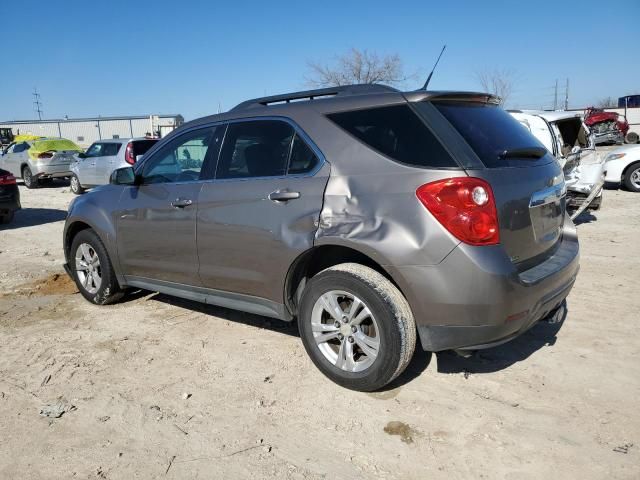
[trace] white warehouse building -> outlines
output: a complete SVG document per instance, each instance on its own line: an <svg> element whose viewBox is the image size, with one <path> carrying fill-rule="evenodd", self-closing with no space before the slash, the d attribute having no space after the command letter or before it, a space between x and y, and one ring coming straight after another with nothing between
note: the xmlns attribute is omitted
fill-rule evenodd
<svg viewBox="0 0 640 480"><path fill-rule="evenodd" d="M162 137L182 124L184 120L180 114L167 114L165 115L131 116L109 117L53 119L49 120L21 120L0 122L0 128L11 128L14 135L27 134L49 137L64 138L70 140L83 147L87 147L94 142L103 139L141 137L149 134L158 135Z"/></svg>

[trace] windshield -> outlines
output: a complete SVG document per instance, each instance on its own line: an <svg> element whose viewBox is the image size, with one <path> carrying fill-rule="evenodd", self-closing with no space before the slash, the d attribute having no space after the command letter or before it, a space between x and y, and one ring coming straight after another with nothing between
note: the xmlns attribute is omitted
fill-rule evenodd
<svg viewBox="0 0 640 480"><path fill-rule="evenodd" d="M478 104L455 102L433 102L434 106L440 111L471 147L486 167L491 168L530 166L534 164L545 164L554 160L548 153L540 157L525 155L505 155L505 152L515 152L533 149L545 148L529 131L508 113L495 105Z"/></svg>

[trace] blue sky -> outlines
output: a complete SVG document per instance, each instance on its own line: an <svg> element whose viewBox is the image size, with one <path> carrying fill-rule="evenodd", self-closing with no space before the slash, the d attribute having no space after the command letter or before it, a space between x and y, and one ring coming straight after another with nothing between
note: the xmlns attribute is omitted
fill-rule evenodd
<svg viewBox="0 0 640 480"><path fill-rule="evenodd" d="M397 1L337 2L272 1L248 2L136 1L84 2L29 1L29 7L15 6L23 21L3 21L0 37L11 52L0 73L0 120L35 118L31 92L35 86L42 95L44 118L164 113L180 113L190 119L228 109L244 99L306 88L308 61L328 61L353 47L384 54L399 53L408 72L421 72L420 78L406 85L408 90L421 86L443 43L448 47L429 88L438 89L479 89L474 72L485 69L513 70L516 81L510 105L525 107L547 106L552 98L554 81L570 78L570 107L589 105L604 97L640 93L640 69L637 28L640 11L640 0L598 1L548 1L510 2L486 1L410 2Z"/></svg>

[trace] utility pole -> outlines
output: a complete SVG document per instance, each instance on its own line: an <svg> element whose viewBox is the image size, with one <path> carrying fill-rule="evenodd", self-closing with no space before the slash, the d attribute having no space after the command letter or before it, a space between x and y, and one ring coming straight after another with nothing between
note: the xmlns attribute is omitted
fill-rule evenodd
<svg viewBox="0 0 640 480"><path fill-rule="evenodd" d="M569 102L569 80L567 77L566 82L565 94L564 109L567 110L568 110Z"/></svg>
<svg viewBox="0 0 640 480"><path fill-rule="evenodd" d="M558 96L558 80L557 78L555 82L554 97L554 104L553 109L554 111L557 110Z"/></svg>
<svg viewBox="0 0 640 480"><path fill-rule="evenodd" d="M34 87L34 91L32 95L33 95L34 99L33 103L35 108L35 110L38 114L38 119L42 121L42 113L41 106L42 108L42 103L40 99L41 97L39 93L37 91L36 87Z"/></svg>

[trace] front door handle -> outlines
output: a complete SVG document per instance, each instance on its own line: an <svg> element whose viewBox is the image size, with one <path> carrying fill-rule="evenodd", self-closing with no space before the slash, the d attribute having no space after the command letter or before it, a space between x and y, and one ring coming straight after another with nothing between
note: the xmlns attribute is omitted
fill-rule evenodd
<svg viewBox="0 0 640 480"><path fill-rule="evenodd" d="M192 205L193 201L190 199L183 198L179 198L174 201L170 204L175 208L184 208L188 206Z"/></svg>
<svg viewBox="0 0 640 480"><path fill-rule="evenodd" d="M278 190L271 193L268 197L271 201L278 202L285 202L291 200L300 198L300 194L301 193L287 190Z"/></svg>

